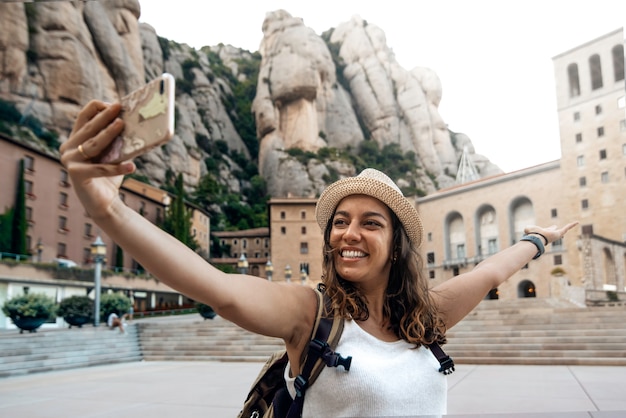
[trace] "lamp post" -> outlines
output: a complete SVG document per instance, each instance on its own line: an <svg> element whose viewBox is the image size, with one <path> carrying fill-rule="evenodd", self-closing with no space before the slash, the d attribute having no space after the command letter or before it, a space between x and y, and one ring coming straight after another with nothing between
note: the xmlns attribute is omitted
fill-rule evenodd
<svg viewBox="0 0 626 418"><path fill-rule="evenodd" d="M102 264L105 258L106 252L106 246L99 235L98 235L95 241L91 245L91 254L95 263L95 270L94 274L95 286L94 320L94 326L98 328L100 321L100 304L101 282L101 276Z"/></svg>
<svg viewBox="0 0 626 418"><path fill-rule="evenodd" d="M292 274L292 270L289 264L288 263L285 267L285 278L286 282L290 282L291 280Z"/></svg>
<svg viewBox="0 0 626 418"><path fill-rule="evenodd" d="M270 259L269 261L269 258L265 266L266 278L267 276L268 281L272 281L273 270L273 266Z"/></svg>
<svg viewBox="0 0 626 418"><path fill-rule="evenodd" d="M36 245L37 255L37 260L40 264L42 260L43 244L41 238L39 238Z"/></svg>
<svg viewBox="0 0 626 418"><path fill-rule="evenodd" d="M246 274L248 269L248 265L249 265L246 257L244 253L242 253L237 263L237 267L240 273L242 274Z"/></svg>
<svg viewBox="0 0 626 418"><path fill-rule="evenodd" d="M301 269L300 273L300 277L302 285L304 285L306 282L307 278L307 274L305 269L304 266Z"/></svg>

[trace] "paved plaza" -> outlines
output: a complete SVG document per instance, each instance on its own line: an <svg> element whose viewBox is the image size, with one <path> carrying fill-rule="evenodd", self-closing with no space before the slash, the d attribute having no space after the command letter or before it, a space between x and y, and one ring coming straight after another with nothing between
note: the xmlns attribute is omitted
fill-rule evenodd
<svg viewBox="0 0 626 418"><path fill-rule="evenodd" d="M134 418L140 417L179 418L236 417L251 383L261 368L262 363L246 362L136 362L43 373L0 379L0 418L36 418L40 417L87 418L95 417ZM455 373L448 377L449 393L448 414L457 417L570 417L577 418L588 417L607 418L626 417L626 367L578 366L458 365Z"/></svg>

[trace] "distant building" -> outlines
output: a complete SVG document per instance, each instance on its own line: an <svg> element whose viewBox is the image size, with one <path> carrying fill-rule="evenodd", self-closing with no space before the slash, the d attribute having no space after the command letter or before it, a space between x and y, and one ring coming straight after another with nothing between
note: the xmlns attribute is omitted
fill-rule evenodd
<svg viewBox="0 0 626 418"><path fill-rule="evenodd" d="M211 234L219 241L220 246L227 252L218 258L216 257L211 258L210 262L217 265L227 265L237 269L239 260L247 262L246 271L250 274L265 278L266 274L265 268L270 256L270 245L269 228L264 227L238 231L215 231Z"/></svg>

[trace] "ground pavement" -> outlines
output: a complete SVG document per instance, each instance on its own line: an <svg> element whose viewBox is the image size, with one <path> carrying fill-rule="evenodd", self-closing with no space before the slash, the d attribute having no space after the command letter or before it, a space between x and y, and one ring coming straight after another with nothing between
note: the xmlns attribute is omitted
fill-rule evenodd
<svg viewBox="0 0 626 418"><path fill-rule="evenodd" d="M148 417L165 418L179 418L236 417L250 385L261 367L261 363L245 362L134 362L129 363L44 373L0 379L0 418L35 418L44 417L83 418L103 417L126 418ZM456 417L494 417L535 418L541 417L576 418L590 417L605 418L626 417L626 367L580 366L458 365L456 372L448 377L448 415Z"/></svg>

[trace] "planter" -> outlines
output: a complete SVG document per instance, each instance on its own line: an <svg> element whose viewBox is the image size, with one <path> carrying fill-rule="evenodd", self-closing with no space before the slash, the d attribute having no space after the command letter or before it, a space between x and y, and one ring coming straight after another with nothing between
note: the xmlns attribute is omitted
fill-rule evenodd
<svg viewBox="0 0 626 418"><path fill-rule="evenodd" d="M201 316L205 319L211 319L215 318L216 314L214 311L210 310L204 310L206 311L201 311L199 312Z"/></svg>
<svg viewBox="0 0 626 418"><path fill-rule="evenodd" d="M80 328L82 327L82 325L86 324L91 322L91 318L87 316L68 316L63 318L69 325L69 328L73 327L71 326L76 326Z"/></svg>
<svg viewBox="0 0 626 418"><path fill-rule="evenodd" d="M11 318L13 322L20 330L20 335L23 331L34 332L45 322L47 321L47 318L20 317L18 318Z"/></svg>

